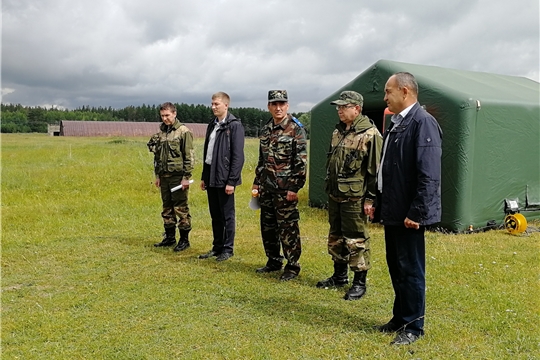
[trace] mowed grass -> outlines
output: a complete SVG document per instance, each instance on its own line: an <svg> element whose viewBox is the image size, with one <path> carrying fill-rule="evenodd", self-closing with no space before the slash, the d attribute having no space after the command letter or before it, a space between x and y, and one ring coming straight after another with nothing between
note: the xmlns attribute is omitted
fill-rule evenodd
<svg viewBox="0 0 540 360"><path fill-rule="evenodd" d="M153 182L152 159L145 146L147 138L94 138L48 137L44 135L2 134L2 291L1 322L2 359L537 359L540 355L539 233L515 237L502 230L468 235L427 234L427 294L426 337L408 347L389 346L392 336L375 332L371 326L386 322L391 316L393 293L386 267L382 227L372 226L372 269L368 275L368 293L362 300L349 302L341 299L346 290L316 290L316 282L331 275L332 265L326 250L326 211L308 207L307 189L301 191L302 272L298 279L285 283L278 281L279 273L260 275L253 271L266 262L260 239L258 213L247 208L257 155L257 140L247 140L243 184L237 190L237 237L234 257L224 263L196 258L211 248L211 228L205 193L198 188L201 170L202 140L196 140L197 165L190 194L192 221L191 248L181 254L152 246L161 239L160 196Z"/></svg>

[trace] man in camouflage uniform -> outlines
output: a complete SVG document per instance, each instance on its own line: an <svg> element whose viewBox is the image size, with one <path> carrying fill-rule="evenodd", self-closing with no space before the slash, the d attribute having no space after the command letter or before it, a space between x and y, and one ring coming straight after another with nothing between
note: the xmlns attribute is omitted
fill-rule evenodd
<svg viewBox="0 0 540 360"><path fill-rule="evenodd" d="M317 283L318 288L339 287L348 284L348 266L354 273L353 284L344 297L345 300L358 300L366 293L366 275L371 266L369 236L367 225L367 216L373 217L373 203L376 196L376 181L382 145L382 136L370 119L362 114L363 96L355 91L343 91L338 100L331 102L337 109L340 122L332 134L331 145L327 160L327 174L325 184L329 205L328 209L330 228L328 238L328 251L334 262L334 275Z"/></svg>
<svg viewBox="0 0 540 360"><path fill-rule="evenodd" d="M287 281L296 278L300 271L299 259L301 254L301 245L299 228L298 191L304 186L306 178L307 146L305 130L299 121L287 113L289 108L287 91L283 90L271 90L268 94L268 108L273 118L263 126L259 137L260 141L259 158L255 173L255 177L252 188L259 191L261 211L260 215L261 233L265 252L268 259L265 266L256 270L259 274L282 270L283 260L281 253L283 247L283 255L288 260L280 280Z"/></svg>
<svg viewBox="0 0 540 360"><path fill-rule="evenodd" d="M163 207L161 215L163 219L165 232L163 239L160 243L153 244L157 247L175 246L176 242L176 225L178 224L180 235L179 243L174 247L174 251L182 251L189 247L189 233L191 229L191 217L189 211L188 200L189 180L191 179L194 162L193 137L192 132L176 118L176 107L170 101L160 105L160 115L163 122L160 126L160 132L154 135L147 144L150 152L154 153L154 167L156 176L155 185L160 188ZM182 189L172 192L170 189L182 185Z"/></svg>

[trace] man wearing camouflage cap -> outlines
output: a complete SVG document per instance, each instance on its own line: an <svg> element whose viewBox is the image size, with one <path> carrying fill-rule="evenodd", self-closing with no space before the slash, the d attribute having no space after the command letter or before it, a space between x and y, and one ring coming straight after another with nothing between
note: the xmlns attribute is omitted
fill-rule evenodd
<svg viewBox="0 0 540 360"><path fill-rule="evenodd" d="M373 217L373 203L376 196L376 181L382 145L382 136L370 119L362 114L363 96L355 91L343 91L337 100L330 103L336 107L340 120L332 134L330 150L327 157L325 187L328 197L328 209L330 228L328 238L328 251L334 262L334 275L317 283L318 288L340 287L348 284L348 266L355 273L352 285L344 296L344 300L358 300L366 293L366 280L367 272L370 268L370 248L367 217Z"/></svg>
<svg viewBox="0 0 540 360"><path fill-rule="evenodd" d="M306 134L302 125L298 120L287 113L289 108L287 90L271 90L268 94L268 109L273 117L262 128L260 134L259 160L255 172L255 177L252 188L259 191L261 209L260 218L262 240L266 255L268 259L265 266L257 269L257 273L267 273L281 270L284 256L288 260L280 280L287 281L296 278L300 271L299 259L301 254L301 245L299 228L298 191L304 186L306 178L307 148ZM283 248L283 256L280 253Z"/></svg>

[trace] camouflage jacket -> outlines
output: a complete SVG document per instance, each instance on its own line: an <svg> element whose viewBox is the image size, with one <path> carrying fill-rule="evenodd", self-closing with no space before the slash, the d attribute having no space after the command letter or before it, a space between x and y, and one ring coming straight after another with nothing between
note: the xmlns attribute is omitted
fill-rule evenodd
<svg viewBox="0 0 540 360"><path fill-rule="evenodd" d="M166 174L178 174L182 175L184 179L191 179L194 162L193 136L190 130L176 119L172 126L168 126L162 123L160 126L160 132L152 136L147 145L150 152L154 153L154 170L156 175L160 176Z"/></svg>
<svg viewBox="0 0 540 360"><path fill-rule="evenodd" d="M288 115L279 125L274 125L273 118L262 127L260 137L259 158L255 173L254 185L259 185L268 190L276 192L282 192L291 191L296 193L304 186L306 178L307 150L307 143L305 131L301 123L290 115Z"/></svg>
<svg viewBox="0 0 540 360"><path fill-rule="evenodd" d="M366 197L368 203L373 201L376 196L376 181L383 141L381 134L369 118L360 114L351 125L350 129L346 130L346 125L342 121L337 125L332 135L331 144L326 163L327 175L325 181L326 192L334 197L343 198L355 197L359 198Z"/></svg>

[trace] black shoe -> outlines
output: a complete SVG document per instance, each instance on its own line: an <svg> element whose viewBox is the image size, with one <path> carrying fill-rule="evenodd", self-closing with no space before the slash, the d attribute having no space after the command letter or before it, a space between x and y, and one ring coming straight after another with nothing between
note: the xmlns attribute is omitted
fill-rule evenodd
<svg viewBox="0 0 540 360"><path fill-rule="evenodd" d="M199 259L206 259L212 257L217 256L220 254L212 250L209 252L198 256Z"/></svg>
<svg viewBox="0 0 540 360"><path fill-rule="evenodd" d="M338 287L342 287L348 284L348 278L334 278L333 276L318 282L316 285L317 288L323 288Z"/></svg>
<svg viewBox="0 0 540 360"><path fill-rule="evenodd" d="M374 326L374 329L380 332L385 333L390 333L397 332L401 327L395 324L390 321L390 322L387 323L383 325L378 326Z"/></svg>
<svg viewBox="0 0 540 360"><path fill-rule="evenodd" d="M174 227L170 227L168 228L164 228L163 238L161 242L159 243L154 244L155 247L163 247L174 246L176 243L175 232L176 234L176 228Z"/></svg>
<svg viewBox="0 0 540 360"><path fill-rule="evenodd" d="M233 255L234 254L229 252L225 252L220 254L219 254L216 259L216 261L225 261L232 257Z"/></svg>
<svg viewBox="0 0 540 360"><path fill-rule="evenodd" d="M390 344L395 345L408 345L413 343L419 339L419 336L404 330L400 332L399 332Z"/></svg>
<svg viewBox="0 0 540 360"><path fill-rule="evenodd" d="M364 296L366 292L366 286L356 285L353 284L349 290L347 292L343 298L345 299L343 300L357 300Z"/></svg>
<svg viewBox="0 0 540 360"><path fill-rule="evenodd" d="M366 292L366 284L367 270L365 271L354 272L354 277L351 288L347 292L344 297L345 300L357 300L364 296Z"/></svg>
<svg viewBox="0 0 540 360"><path fill-rule="evenodd" d="M281 267L277 267L263 266L265 267L258 268L256 269L256 273L267 273L271 272L280 271L281 269Z"/></svg>
<svg viewBox="0 0 540 360"><path fill-rule="evenodd" d="M178 252L182 251L190 247L190 243L186 241L179 241L175 248L174 247L173 251Z"/></svg>
<svg viewBox="0 0 540 360"><path fill-rule="evenodd" d="M280 280L281 281L288 281L293 279L297 277L298 275L299 274L288 271L286 271L281 275Z"/></svg>
<svg viewBox="0 0 540 360"><path fill-rule="evenodd" d="M176 239L173 239L165 238L159 243L155 243L154 246L157 247L165 247L174 246L176 243Z"/></svg>

